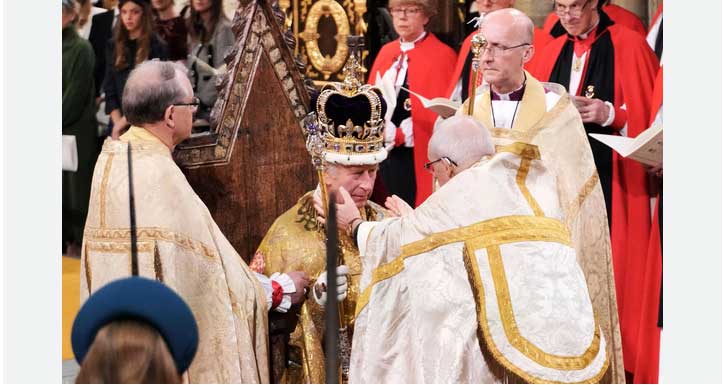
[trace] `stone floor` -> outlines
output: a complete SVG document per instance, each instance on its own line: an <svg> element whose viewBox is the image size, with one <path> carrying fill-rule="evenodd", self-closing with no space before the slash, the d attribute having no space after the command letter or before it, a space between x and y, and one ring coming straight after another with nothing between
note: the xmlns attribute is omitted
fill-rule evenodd
<svg viewBox="0 0 724 385"><path fill-rule="evenodd" d="M75 379L80 369L78 365L75 360L63 360L62 363L62 384L70 384L75 383Z"/></svg>

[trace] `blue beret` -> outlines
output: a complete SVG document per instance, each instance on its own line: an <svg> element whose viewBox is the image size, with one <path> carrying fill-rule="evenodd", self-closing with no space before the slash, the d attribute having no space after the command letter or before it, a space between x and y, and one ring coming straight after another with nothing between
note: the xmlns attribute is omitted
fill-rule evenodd
<svg viewBox="0 0 724 385"><path fill-rule="evenodd" d="M162 283L142 277L131 277L114 281L97 290L83 305L76 316L71 333L72 346L77 362L81 364L94 340L97 333L102 327L116 320L125 319L136 319L144 321L156 328L164 339L172 356L179 374L184 373L190 365L197 350L198 340L197 324L189 307L179 295Z"/></svg>

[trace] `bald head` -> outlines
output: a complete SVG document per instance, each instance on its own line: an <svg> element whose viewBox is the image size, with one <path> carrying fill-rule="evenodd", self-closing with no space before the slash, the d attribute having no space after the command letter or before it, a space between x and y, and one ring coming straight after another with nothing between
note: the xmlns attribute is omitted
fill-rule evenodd
<svg viewBox="0 0 724 385"><path fill-rule="evenodd" d="M515 0L476 0L476 5L478 12L482 14L486 14L493 11L504 8L513 7Z"/></svg>
<svg viewBox="0 0 724 385"><path fill-rule="evenodd" d="M458 172L468 168L477 162L484 156L494 154L495 150L490 133L484 125L472 117L464 115L450 117L441 123L433 134L429 142L428 149L428 156L431 161L444 157L446 157L457 163L459 169Z"/></svg>
<svg viewBox="0 0 724 385"><path fill-rule="evenodd" d="M487 29L501 29L514 40L523 43L532 44L533 40L534 25L531 19L525 13L513 8L504 8L488 13L483 20L483 26L487 25Z"/></svg>
<svg viewBox="0 0 724 385"><path fill-rule="evenodd" d="M186 75L186 68L173 62L159 61L154 60L145 62L137 66L130 74L123 91L122 108L128 122L134 125L140 125L159 122L163 119L165 110L169 105L179 102L184 98L192 95L193 91Z"/></svg>

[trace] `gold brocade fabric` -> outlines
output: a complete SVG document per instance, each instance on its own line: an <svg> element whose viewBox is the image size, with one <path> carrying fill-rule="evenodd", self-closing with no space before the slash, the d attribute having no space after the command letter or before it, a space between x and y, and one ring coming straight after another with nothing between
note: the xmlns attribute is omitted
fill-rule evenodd
<svg viewBox="0 0 724 385"><path fill-rule="evenodd" d="M264 262L264 274L269 275L275 272L305 271L309 275L311 283L315 282L319 275L326 270L326 252L324 228L316 221L316 212L312 203L313 192L309 192L299 199L298 203L279 217L273 224L260 244L254 259L262 258ZM325 311L310 296L300 308L291 307L290 312L299 309L299 320L289 340L288 347L290 363L282 370L284 374L281 381L285 383L325 383L323 340ZM349 267L348 294L342 304L345 316L344 323L347 327L348 336L351 341L354 324L355 307L359 293L359 280L362 268L358 251L351 237L340 231L340 245L345 264ZM387 216L385 209L371 201L362 209L363 219L377 221ZM272 358L273 363L284 362Z"/></svg>
<svg viewBox="0 0 724 385"><path fill-rule="evenodd" d="M495 127L490 130L497 149L515 142L523 142L536 145L539 149L541 158L557 177L557 187L565 223L570 229L578 260L585 274L589 292L606 339L611 359L612 381L621 383L625 382L617 306L614 284L609 231L604 200L589 143L579 114L563 87L554 83L541 83L526 72L527 79L524 94L520 104L513 129ZM474 117L491 128L490 92L482 92L476 96ZM545 109L548 96L554 93L561 97L551 108ZM458 113L467 109L467 101Z"/></svg>
<svg viewBox="0 0 724 385"><path fill-rule="evenodd" d="M129 213L129 196L127 142L131 142L137 230L139 275L159 280L173 289L188 303L198 324L199 343L195 358L182 380L192 383L268 383L268 327L266 297L256 277L218 228L205 205L195 193L173 160L169 149L154 136L142 128L133 127L119 140L106 140L95 169L81 258L81 303L107 282L131 275Z"/></svg>

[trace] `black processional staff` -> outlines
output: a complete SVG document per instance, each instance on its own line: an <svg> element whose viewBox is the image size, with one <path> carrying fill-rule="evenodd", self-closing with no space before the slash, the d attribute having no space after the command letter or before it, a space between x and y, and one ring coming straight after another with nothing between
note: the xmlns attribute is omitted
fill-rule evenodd
<svg viewBox="0 0 724 385"><path fill-rule="evenodd" d="M132 166L131 145L129 141L127 149L128 178L129 188L129 200L131 244L131 270L132 276L138 276L137 242L136 225L135 204L132 173Z"/></svg>
<svg viewBox="0 0 724 385"><path fill-rule="evenodd" d="M338 236L336 216L336 201L335 194L332 192L329 197L326 223L327 237L326 247L327 291L327 300L325 310L326 323L325 340L325 358L326 380L326 384L339 384L338 344L339 338L339 325L340 319L338 311L337 288L338 241Z"/></svg>

